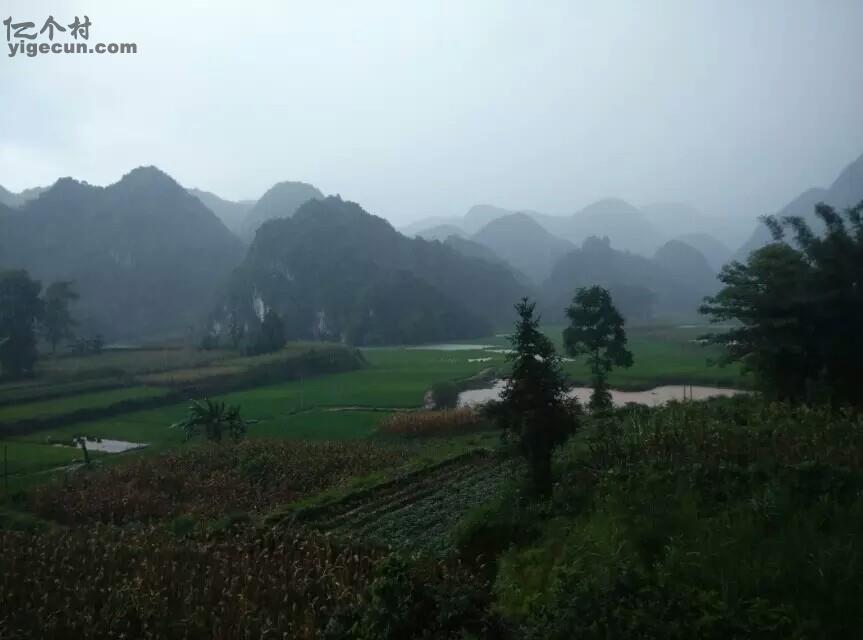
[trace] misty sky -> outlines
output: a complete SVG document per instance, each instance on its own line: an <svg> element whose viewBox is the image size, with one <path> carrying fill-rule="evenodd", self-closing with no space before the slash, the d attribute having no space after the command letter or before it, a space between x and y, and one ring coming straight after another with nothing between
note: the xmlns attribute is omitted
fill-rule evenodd
<svg viewBox="0 0 863 640"><path fill-rule="evenodd" d="M187 186L197 186L230 198L257 197L277 180L303 180L354 201L399 225L424 216L460 214L477 202L567 214L603 196L620 196L636 204L674 200L689 202L710 213L752 217L775 210L806 187L826 185L863 150L863 2L852 0L560 2L453 1L262 2L2 0L0 16L42 24L50 13L65 24L86 13L92 21L90 42L137 42L137 55L53 55L9 58L5 45L0 61L0 184L14 190L48 183L65 174L97 184L111 183L136 165L155 164Z"/></svg>

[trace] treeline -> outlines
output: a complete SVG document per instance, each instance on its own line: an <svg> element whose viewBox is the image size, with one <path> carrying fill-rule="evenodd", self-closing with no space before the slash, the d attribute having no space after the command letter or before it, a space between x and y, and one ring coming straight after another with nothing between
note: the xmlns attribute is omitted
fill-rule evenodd
<svg viewBox="0 0 863 640"><path fill-rule="evenodd" d="M773 235L774 242L753 252L745 263L733 262L724 268L719 277L724 286L718 294L708 298L701 310L717 322L734 322L732 329L709 335L708 340L725 348L728 360L741 362L755 375L760 387L768 397L787 401L862 406L863 398L858 389L860 372L863 363L863 252L862 203L841 213L823 203L816 206L816 216L824 225L823 233L817 233L800 217L764 218ZM785 241L788 231L792 242Z"/></svg>
<svg viewBox="0 0 863 640"><path fill-rule="evenodd" d="M66 281L56 281L43 290L40 282L32 279L26 271L20 270L0 271L0 369L3 375L15 378L33 373L38 357L38 342L41 337L54 353L62 342L72 342L72 348L79 352L100 351L102 347L102 336L75 339L74 329L76 325L69 306L79 298L73 283Z"/></svg>

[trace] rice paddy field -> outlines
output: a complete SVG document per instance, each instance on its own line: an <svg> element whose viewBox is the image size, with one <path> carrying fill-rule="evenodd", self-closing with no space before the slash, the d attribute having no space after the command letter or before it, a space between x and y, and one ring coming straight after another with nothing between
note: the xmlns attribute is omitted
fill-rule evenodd
<svg viewBox="0 0 863 640"><path fill-rule="evenodd" d="M81 450L63 445L78 436L119 440L147 445L121 454L91 454L96 458L114 461L185 446L183 433L168 426L184 417L190 399L177 398L177 382L220 376L230 378L231 373L276 360L286 354L242 358L228 352L168 349L162 350L108 352L99 356L50 359L43 363L40 377L26 384L0 385L0 457L6 452L8 481L13 488L40 482L81 458ZM248 432L249 439L318 440L357 440L378 437L378 426L395 413L422 408L426 392L436 383L465 379L489 368L505 373L507 340L504 333L464 344L362 349L365 366L360 369L266 384L217 395L218 399L241 407L243 416L258 421ZM663 384L707 384L726 387L744 387L748 384L737 367L709 366L720 354L698 342L706 327L651 327L629 329L629 340L636 359L632 369L615 371L610 382L619 389L644 389ZM92 379L90 386L108 382L96 374L109 370L115 372L109 381L128 380L128 385L94 392L74 378ZM575 384L589 381L583 363L567 361L564 368ZM4 428L22 421L46 419L50 421L36 428L3 436ZM111 410L135 399L148 399L160 406L138 410ZM91 419L75 419L76 411L100 409L112 415ZM547 333L562 351L562 327L547 327ZM293 344L285 349L290 356L315 347L308 344Z"/></svg>

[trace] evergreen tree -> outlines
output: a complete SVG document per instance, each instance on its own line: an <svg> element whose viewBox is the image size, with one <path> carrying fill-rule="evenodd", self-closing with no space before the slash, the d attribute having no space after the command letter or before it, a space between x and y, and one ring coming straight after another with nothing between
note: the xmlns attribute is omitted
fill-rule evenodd
<svg viewBox="0 0 863 640"><path fill-rule="evenodd" d="M567 385L558 357L550 340L539 329L540 318L535 315L535 304L524 298L515 306L518 316L514 331L510 338L512 352L506 357L512 364L512 372L502 393L501 400L493 410L501 427L517 436L527 461L533 491L541 495L548 494L552 488L551 457L554 448L563 442L576 426L576 418L566 397Z"/></svg>

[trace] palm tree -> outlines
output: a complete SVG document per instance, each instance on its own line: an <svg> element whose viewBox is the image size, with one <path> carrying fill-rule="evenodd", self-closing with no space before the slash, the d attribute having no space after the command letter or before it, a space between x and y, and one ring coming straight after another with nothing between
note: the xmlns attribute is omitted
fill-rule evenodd
<svg viewBox="0 0 863 640"><path fill-rule="evenodd" d="M236 442L243 438L249 425L257 423L257 420L246 420L240 417L240 406L227 406L224 402L214 401L206 398L202 401L193 400L189 407L188 416L182 421L172 424L171 428L182 428L188 440L200 434L202 430L207 439L220 444L226 432L230 438Z"/></svg>

